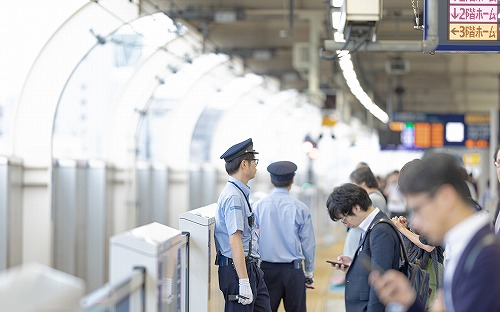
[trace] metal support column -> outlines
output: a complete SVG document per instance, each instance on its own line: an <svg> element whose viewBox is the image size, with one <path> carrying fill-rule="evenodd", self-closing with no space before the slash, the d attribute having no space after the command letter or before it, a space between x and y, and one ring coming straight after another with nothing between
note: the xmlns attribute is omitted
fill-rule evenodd
<svg viewBox="0 0 500 312"><path fill-rule="evenodd" d="M317 18L309 18L309 62L310 60L308 75L308 92L310 96L315 104L320 104L320 91L319 87L320 83L319 78L319 43L320 29L322 20Z"/></svg>
<svg viewBox="0 0 500 312"><path fill-rule="evenodd" d="M23 228L22 203L22 179L23 171L21 161L2 157L0 160L0 271L4 270L22 263L22 232Z"/></svg>
<svg viewBox="0 0 500 312"><path fill-rule="evenodd" d="M393 104L393 77L392 75L388 75L387 78L387 85L386 106L386 110L390 120L392 120L394 111Z"/></svg>

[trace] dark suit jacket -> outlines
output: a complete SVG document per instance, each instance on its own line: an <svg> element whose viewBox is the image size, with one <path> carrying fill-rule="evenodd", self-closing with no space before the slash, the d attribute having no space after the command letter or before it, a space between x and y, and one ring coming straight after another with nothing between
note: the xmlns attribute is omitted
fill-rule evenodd
<svg viewBox="0 0 500 312"><path fill-rule="evenodd" d="M452 291L451 295L453 306L455 312L483 311L494 312L500 312L500 240L483 248L482 248L475 258L471 271L465 270L465 264L477 243L484 237L489 234L493 233L492 228L488 225L478 231L466 247L457 265L452 282ZM420 304L416 303L411 307L409 311L415 312L424 310ZM444 287L445 294L449 287L445 282ZM446 306L446 310L450 310L450 306Z"/></svg>
<svg viewBox="0 0 500 312"><path fill-rule="evenodd" d="M376 267L380 267L384 271L390 269L399 269L400 249L398 234L390 225L382 223L374 227L370 234L366 235L362 243L356 252L350 267L346 275L345 298L346 308L346 312L375 311L379 311L383 312L385 309L384 305L380 302L374 290L368 283L368 278L369 272L362 263L363 258L371 259L371 264ZM377 220L382 219L390 220L383 212L379 212L371 224L372 226Z"/></svg>

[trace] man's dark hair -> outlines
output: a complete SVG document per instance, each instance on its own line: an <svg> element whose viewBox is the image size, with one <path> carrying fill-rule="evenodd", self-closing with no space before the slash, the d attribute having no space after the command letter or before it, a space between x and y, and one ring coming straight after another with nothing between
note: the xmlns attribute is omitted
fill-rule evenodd
<svg viewBox="0 0 500 312"><path fill-rule="evenodd" d="M367 192L361 187L351 183L346 183L334 188L332 192L329 196L327 200L326 205L330 218L335 222L342 219L346 215L353 215L352 209L355 205L359 205L363 211L367 211L372 204L372 202Z"/></svg>
<svg viewBox="0 0 500 312"><path fill-rule="evenodd" d="M363 183L364 182L368 188L378 188L378 183L373 173L369 167L365 166L355 169L350 175L350 180L359 185Z"/></svg>
<svg viewBox="0 0 500 312"><path fill-rule="evenodd" d="M242 161L247 160L253 160L254 158L254 154L252 153L246 153L230 161L225 163L225 168L228 175L232 175L236 173L238 170Z"/></svg>
<svg viewBox="0 0 500 312"><path fill-rule="evenodd" d="M280 181L272 180L271 178L271 182L274 186L275 187L280 188L284 188L288 187L293 184L293 179L291 180L284 181Z"/></svg>
<svg viewBox="0 0 500 312"><path fill-rule="evenodd" d="M424 192L432 194L438 190L443 185L450 184L465 201L469 201L470 197L470 191L467 185L461 168L456 158L448 154L440 153L434 153L425 157L421 160L413 160L403 166L399 176L398 182L401 193L405 195L410 194L416 194Z"/></svg>

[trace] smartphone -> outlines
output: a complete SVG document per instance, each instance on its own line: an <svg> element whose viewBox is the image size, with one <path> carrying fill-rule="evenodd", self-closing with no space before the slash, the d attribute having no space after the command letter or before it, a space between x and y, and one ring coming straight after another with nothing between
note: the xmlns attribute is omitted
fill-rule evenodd
<svg viewBox="0 0 500 312"><path fill-rule="evenodd" d="M238 299L238 295L229 295L228 298L229 301L237 301Z"/></svg>
<svg viewBox="0 0 500 312"><path fill-rule="evenodd" d="M231 301L238 301L240 297L244 299L248 299L247 297L238 295L228 295L228 300Z"/></svg>
<svg viewBox="0 0 500 312"><path fill-rule="evenodd" d="M326 260L326 262L327 262L334 265L340 265L338 266L344 265L344 267L348 267L351 265L347 264L334 261Z"/></svg>

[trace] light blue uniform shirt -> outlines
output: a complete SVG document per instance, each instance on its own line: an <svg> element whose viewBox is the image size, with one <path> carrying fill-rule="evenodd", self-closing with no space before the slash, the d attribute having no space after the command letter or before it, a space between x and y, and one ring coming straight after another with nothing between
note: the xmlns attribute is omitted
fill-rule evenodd
<svg viewBox="0 0 500 312"><path fill-rule="evenodd" d="M314 272L314 267L315 251L316 245L311 215L309 208L303 203L290 195L288 190L284 188L275 188L271 194L254 205L254 214L256 218L256 223L259 229L260 236L259 245L259 250L261 254L261 260L269 262L288 263L298 259L304 260L305 272Z"/></svg>
<svg viewBox="0 0 500 312"><path fill-rule="evenodd" d="M215 229L214 234L215 238L216 250L226 257L233 258L229 242L229 236L233 234L238 230L242 231L242 243L245 255L247 257L251 238L252 240L252 249L251 256L255 258L260 258L258 242L258 232L254 223L252 230L248 222L248 217L252 215L244 196L248 197L250 192L250 188L236 178L229 177L228 182L222 191L217 202L218 206L217 212L215 216ZM231 182L235 183L242 190L244 194L234 185Z"/></svg>
<svg viewBox="0 0 500 312"><path fill-rule="evenodd" d="M369 198L370 198L372 202L372 206L378 208L388 216L390 216L387 206L386 200L381 192L377 190L377 191L369 193Z"/></svg>

